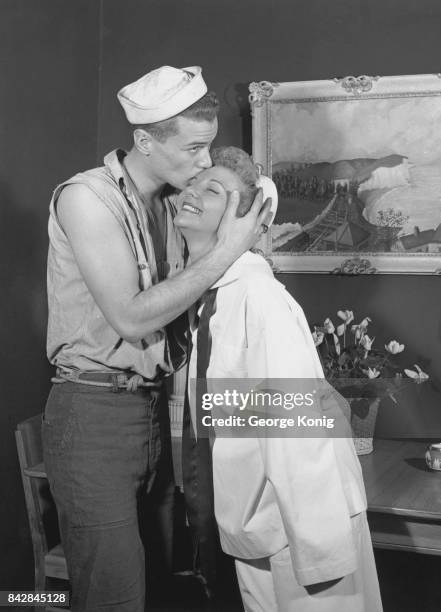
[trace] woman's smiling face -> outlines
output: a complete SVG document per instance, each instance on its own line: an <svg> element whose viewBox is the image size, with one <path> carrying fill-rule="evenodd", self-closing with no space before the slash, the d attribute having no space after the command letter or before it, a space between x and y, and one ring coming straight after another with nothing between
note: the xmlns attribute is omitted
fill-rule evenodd
<svg viewBox="0 0 441 612"><path fill-rule="evenodd" d="M214 234L217 230L227 205L229 195L233 190L242 191L247 188L240 177L233 171L222 166L214 166L198 174L180 194L177 199L177 208L178 212L174 220L175 226L183 230L199 231L208 234Z"/></svg>

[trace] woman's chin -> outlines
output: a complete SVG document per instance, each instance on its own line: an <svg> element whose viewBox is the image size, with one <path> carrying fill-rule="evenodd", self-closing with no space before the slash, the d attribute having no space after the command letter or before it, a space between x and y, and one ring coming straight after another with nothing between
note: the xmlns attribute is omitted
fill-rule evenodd
<svg viewBox="0 0 441 612"><path fill-rule="evenodd" d="M174 219L174 224L179 230L184 231L186 230L194 232L203 233L206 231L202 224L200 223L199 218L195 215L186 211L180 212L177 213Z"/></svg>
<svg viewBox="0 0 441 612"><path fill-rule="evenodd" d="M184 215L179 212L174 218L173 222L176 228L183 229L187 227L191 226L191 221L189 224L189 220L185 218L185 215Z"/></svg>

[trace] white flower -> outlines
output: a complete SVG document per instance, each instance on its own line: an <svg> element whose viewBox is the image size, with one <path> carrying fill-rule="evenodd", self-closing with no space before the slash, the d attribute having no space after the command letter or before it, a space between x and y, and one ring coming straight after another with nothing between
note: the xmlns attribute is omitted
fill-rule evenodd
<svg viewBox="0 0 441 612"><path fill-rule="evenodd" d="M344 311L339 311L337 312L337 316L344 321L343 322L343 323L337 327L337 335L340 336L344 335L346 329L349 324L354 320L354 316L353 312L348 310Z"/></svg>
<svg viewBox="0 0 441 612"><path fill-rule="evenodd" d="M361 329L359 325L353 325L351 328L351 332L355 334L355 341L360 340L362 333Z"/></svg>
<svg viewBox="0 0 441 612"><path fill-rule="evenodd" d="M367 351L371 350L373 342L374 342L375 338L370 339L370 337L366 334L364 334L360 340L360 345Z"/></svg>
<svg viewBox="0 0 441 612"><path fill-rule="evenodd" d="M374 379L380 376L381 372L375 368L370 368L369 366L368 370L362 370L368 377L370 379Z"/></svg>
<svg viewBox="0 0 441 612"><path fill-rule="evenodd" d="M359 340L363 337L366 332L368 325L371 320L369 317L365 317L358 325L352 325L351 330L355 335L355 341Z"/></svg>
<svg viewBox="0 0 441 612"><path fill-rule="evenodd" d="M324 328L326 333L329 334L334 334L335 330L335 328L332 322L328 316L324 322Z"/></svg>
<svg viewBox="0 0 441 612"><path fill-rule="evenodd" d="M404 344L400 344L395 340L391 340L386 346L385 344L385 348L389 353L394 354L396 354L401 352L404 350L405 346Z"/></svg>
<svg viewBox="0 0 441 612"><path fill-rule="evenodd" d="M338 336L342 336L344 334L346 327L347 326L343 323L344 324L338 325L336 331Z"/></svg>
<svg viewBox="0 0 441 612"><path fill-rule="evenodd" d="M416 364L414 364L415 367L417 371L406 369L404 369L405 374L416 382L419 383L423 382L429 378L428 374L422 371L420 367Z"/></svg>
<svg viewBox="0 0 441 612"><path fill-rule="evenodd" d="M320 345L323 341L324 337L324 333L321 331L317 331L317 329L315 329L313 333L312 331L312 336L316 347Z"/></svg>
<svg viewBox="0 0 441 612"><path fill-rule="evenodd" d="M354 320L354 316L353 311L346 310L346 311L339 310L336 315L343 320L346 325L350 323Z"/></svg>

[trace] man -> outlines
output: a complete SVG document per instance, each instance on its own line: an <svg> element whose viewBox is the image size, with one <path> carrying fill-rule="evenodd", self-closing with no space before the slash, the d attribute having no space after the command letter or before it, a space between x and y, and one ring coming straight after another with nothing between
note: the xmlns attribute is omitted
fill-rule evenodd
<svg viewBox="0 0 441 612"><path fill-rule="evenodd" d="M162 380L185 362L182 319L173 324L267 228L263 223L269 209L259 193L248 216L236 219L238 193L231 194L215 247L204 257L183 269L184 246L172 224L174 206L163 190L167 184L179 190L211 163L209 149L217 131L217 102L214 94L208 93L199 67L180 69L165 66L149 73L117 93L133 132L134 144L129 153L117 149L105 158L105 166L79 174L57 187L50 205L48 273L49 316L48 335L48 357L57 368L57 375L47 403L43 427L45 462L51 488L57 505L61 535L72 586L72 612L108 611L139 612L144 609L144 552L139 533L137 505L145 488L159 506L162 531L169 536L165 546L165 561L170 563L173 481L167 404Z"/></svg>

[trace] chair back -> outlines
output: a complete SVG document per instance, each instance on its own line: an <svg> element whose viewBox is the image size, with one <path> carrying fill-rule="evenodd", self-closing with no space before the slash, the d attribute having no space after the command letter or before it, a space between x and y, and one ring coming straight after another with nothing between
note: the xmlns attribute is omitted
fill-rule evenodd
<svg viewBox="0 0 441 612"><path fill-rule="evenodd" d="M58 519L55 504L51 495L43 464L43 454L41 434L42 415L38 414L18 424L15 432L17 449L29 522L35 562L35 575L36 585L44 584L45 575L44 558L48 551L60 542L58 526Z"/></svg>

